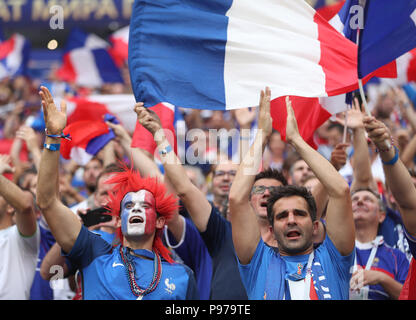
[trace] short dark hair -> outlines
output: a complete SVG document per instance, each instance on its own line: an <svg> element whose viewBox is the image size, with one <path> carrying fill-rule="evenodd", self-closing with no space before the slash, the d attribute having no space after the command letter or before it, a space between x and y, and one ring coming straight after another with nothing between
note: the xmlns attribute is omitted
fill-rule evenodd
<svg viewBox="0 0 416 320"><path fill-rule="evenodd" d="M283 186L289 185L286 179L283 174L279 170L271 168L269 168L267 169L262 171L255 176L254 183L259 180L262 179L273 179L278 181L282 183Z"/></svg>
<svg viewBox="0 0 416 320"><path fill-rule="evenodd" d="M327 129L328 131L333 129L337 129L341 134L343 134L344 128L344 126L339 123L335 122L331 122L328 126Z"/></svg>
<svg viewBox="0 0 416 320"><path fill-rule="evenodd" d="M99 180L105 175L112 173L116 173L123 172L124 170L121 165L120 165L116 163L111 163L107 165L106 165L97 177L96 181L96 185L98 185Z"/></svg>
<svg viewBox="0 0 416 320"><path fill-rule="evenodd" d="M273 209L275 202L282 198L287 198L293 196L298 196L304 198L308 205L309 213L313 222L316 220L317 213L316 204L315 200L311 193L304 187L292 185L288 185L279 187L274 191L273 191L267 201L267 215L270 225L273 225L274 216Z"/></svg>

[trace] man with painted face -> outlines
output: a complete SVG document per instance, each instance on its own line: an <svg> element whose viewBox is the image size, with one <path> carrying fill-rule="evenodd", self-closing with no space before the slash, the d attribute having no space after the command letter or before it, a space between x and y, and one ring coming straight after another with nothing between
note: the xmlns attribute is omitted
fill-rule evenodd
<svg viewBox="0 0 416 320"><path fill-rule="evenodd" d="M106 300L114 299L125 300L141 299L146 300L185 299L198 299L195 280L192 271L186 266L173 262L168 250L161 241L161 234L166 221L170 219L177 208L177 199L172 195L168 195L165 186L155 178L143 178L136 172L127 168L122 172L116 173L107 182L114 185L113 192L109 193L110 200L108 206L114 216L120 216L120 227L117 232L121 244L114 248L99 236L87 230L69 208L63 205L57 196L60 136L66 125L66 103L62 103L60 112L56 107L48 88L41 87L40 96L41 96L47 133L38 176L37 203L45 217L51 230L62 250L74 266L80 270L83 278L83 299Z"/></svg>

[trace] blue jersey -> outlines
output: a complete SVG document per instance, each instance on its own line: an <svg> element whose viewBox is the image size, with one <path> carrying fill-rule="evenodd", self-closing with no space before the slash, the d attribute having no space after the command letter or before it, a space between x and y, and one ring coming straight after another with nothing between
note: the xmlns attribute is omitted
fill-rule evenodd
<svg viewBox="0 0 416 320"><path fill-rule="evenodd" d="M83 225L75 243L72 249L67 255L73 266L81 271L82 277L82 297L86 300L132 300L137 298L131 290L128 279L126 270L119 252L119 246L114 248L98 235L90 232ZM158 285L154 291L144 296L142 300L168 300L199 299L194 277L191 269L181 264L176 263L170 264L162 259L162 273L160 281ZM133 250L135 254L143 256L149 259L134 257L134 262L136 273L136 283L143 289L148 287L152 280L154 267L154 256L153 252L146 250L141 249L137 250Z"/></svg>
<svg viewBox="0 0 416 320"><path fill-rule="evenodd" d="M315 254L319 259L325 274L330 292L333 300L348 300L349 294L349 282L351 275L350 271L354 261L354 252L347 256L342 256L338 251L328 236L326 236L322 244L315 250ZM249 264L243 265L239 263L239 267L242 279L247 291L250 300L259 300L266 299L265 295L267 283L266 283L269 267L271 263L271 259L276 259L276 253L274 248L267 246L261 238L253 256ZM301 262L305 266L310 255L283 257L286 265L285 278L293 273L293 269ZM284 285L279 283L276 282L276 286Z"/></svg>
<svg viewBox="0 0 416 320"><path fill-rule="evenodd" d="M370 270L381 271L402 284L405 282L409 267L409 263L404 253L397 249L390 247L382 242L378 247L378 248ZM357 243L356 253L357 257L357 264L363 268L365 268L371 252L371 248L370 245L359 245L364 247L359 248ZM390 298L381 285L369 285L368 298L370 300L385 300Z"/></svg>

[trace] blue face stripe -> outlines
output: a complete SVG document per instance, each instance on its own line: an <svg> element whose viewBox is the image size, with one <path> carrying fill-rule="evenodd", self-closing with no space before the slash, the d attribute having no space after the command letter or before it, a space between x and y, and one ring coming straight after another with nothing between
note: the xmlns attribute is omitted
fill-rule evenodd
<svg viewBox="0 0 416 320"><path fill-rule="evenodd" d="M225 15L232 4L232 0L184 0L136 0L133 5L129 37L129 66L133 90L137 101L143 101L146 106L152 106L160 102L168 102L180 107L220 109L225 109L224 68L225 50L227 35L228 19Z"/></svg>
<svg viewBox="0 0 416 320"><path fill-rule="evenodd" d="M131 194L127 194L123 199L121 205L121 215L120 213L121 221L121 229L123 234L125 234L127 231L128 219L129 215L129 211L125 209L125 204L131 201L132 201L132 196Z"/></svg>

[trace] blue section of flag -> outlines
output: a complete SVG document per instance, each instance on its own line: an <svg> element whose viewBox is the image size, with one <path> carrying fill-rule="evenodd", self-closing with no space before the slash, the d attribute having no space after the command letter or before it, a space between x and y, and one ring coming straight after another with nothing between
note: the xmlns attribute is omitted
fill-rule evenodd
<svg viewBox="0 0 416 320"><path fill-rule="evenodd" d="M228 19L225 15L232 4L232 0L161 0L157 1L149 0L136 0L133 5L129 37L129 65L131 80L136 101L143 101L148 108L161 102L168 102L176 106L193 108L193 97L190 93L195 91L206 98L206 109L216 109L225 108L224 70L225 48L227 36Z"/></svg>
<svg viewBox="0 0 416 320"><path fill-rule="evenodd" d="M95 62L97 66L97 69L103 82L106 83L123 83L123 80L119 71L119 70L111 56L109 54L107 50L103 48L104 49L95 49L91 51L94 57Z"/></svg>
<svg viewBox="0 0 416 320"><path fill-rule="evenodd" d="M64 53L67 53L73 50L84 47L87 39L88 35L78 28L75 28L71 30L64 49Z"/></svg>

